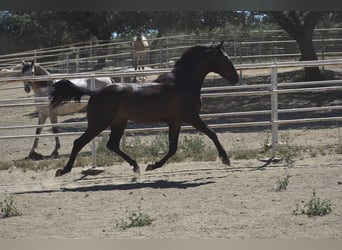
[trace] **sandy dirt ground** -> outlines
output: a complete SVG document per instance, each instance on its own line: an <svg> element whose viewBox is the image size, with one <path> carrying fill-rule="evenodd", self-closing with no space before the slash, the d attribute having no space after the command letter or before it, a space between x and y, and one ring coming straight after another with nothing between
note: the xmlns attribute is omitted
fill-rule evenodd
<svg viewBox="0 0 342 250"><path fill-rule="evenodd" d="M218 161L169 163L164 168L142 174L136 182L132 182L133 173L127 163L117 164L105 168L104 172L96 176L86 176L81 174L82 168L74 168L71 173L59 178L54 178L54 170L25 171L15 168L0 171L0 202L7 196L12 196L21 216L0 219L0 238L28 239L63 238L166 239L170 238L213 239L249 239L253 238L270 239L341 239L342 232L342 155L329 152L330 148L338 146L340 142L339 128L320 129L303 129L287 131L296 145L309 145L320 150L324 149L324 153L318 153L314 156L306 154L298 158L290 168L281 162L261 168L264 163L256 159L250 160L232 160L232 167L227 167ZM227 132L217 134L227 151L235 147L246 148L260 148L265 141L266 132L253 132L239 133ZM11 161L26 158L34 139L0 140L1 161ZM320 198L330 200L332 204L332 212L324 216L313 217L292 214L298 205L302 206L312 198L313 190ZM20 109L1 109L0 126L27 124L35 124L37 120L33 107L24 107ZM122 220L128 221L129 213L139 210L153 219L152 224L148 226L131 228L124 230L117 226ZM40 141L39 152L46 155L52 151L54 143L50 138L45 138ZM69 154L71 147L71 141L76 137L62 137L60 154ZM275 192L278 179L290 175L287 191ZM14 90L18 97L26 97L25 93L21 90ZM32 134L32 129L21 129L20 134ZM1 136L15 133L9 130L1 130ZM66 115L60 121L72 118Z"/></svg>
<svg viewBox="0 0 342 250"><path fill-rule="evenodd" d="M30 239L59 238L111 238L120 239L124 238L163 239L175 238L208 239L250 239L254 238L269 239L324 239L341 238L342 226L342 211L341 172L342 156L322 156L317 158L304 159L297 162L290 169L280 165L272 165L260 170L261 162L254 160L244 160L232 161L232 167L227 167L217 162L186 162L169 164L162 169L146 173L135 182L131 183L132 175L126 163L106 168L104 173L96 176L83 176L80 168L76 168L68 175L57 179L53 177L55 171L28 171L24 173L20 170L2 171L0 179L1 192L0 197L10 195L14 198L16 206L23 215L0 220L0 238ZM309 201L315 189L318 197L332 201L332 211L329 215L314 217L292 214L297 206ZM127 221L130 213L139 210L153 219L151 226L131 228L124 230L117 226L122 220ZM278 179L286 174L290 175L288 189L281 192L275 192Z"/></svg>

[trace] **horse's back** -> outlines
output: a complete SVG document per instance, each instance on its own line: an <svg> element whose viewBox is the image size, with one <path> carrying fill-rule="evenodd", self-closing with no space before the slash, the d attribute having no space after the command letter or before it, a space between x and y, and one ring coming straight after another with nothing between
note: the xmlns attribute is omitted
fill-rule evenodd
<svg viewBox="0 0 342 250"><path fill-rule="evenodd" d="M79 79L71 79L70 81L77 86L89 89L93 88L91 86L91 79L81 78ZM110 84L112 84L112 82L111 78L107 77L102 77L98 78L95 78L95 89L97 89L102 88Z"/></svg>
<svg viewBox="0 0 342 250"><path fill-rule="evenodd" d="M161 83L151 82L149 83L140 84L130 83L115 83L102 89L96 91L96 94L91 96L88 107L88 118L94 121L103 119L108 121L129 120L139 122L154 122L159 121L164 122L168 122L175 119L179 121L180 117L179 111L182 101L181 96L172 85ZM106 117L102 117L104 113L106 113Z"/></svg>

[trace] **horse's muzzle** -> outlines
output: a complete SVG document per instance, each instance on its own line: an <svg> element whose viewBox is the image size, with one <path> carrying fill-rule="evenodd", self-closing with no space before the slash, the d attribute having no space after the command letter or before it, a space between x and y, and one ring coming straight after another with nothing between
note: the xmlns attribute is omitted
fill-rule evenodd
<svg viewBox="0 0 342 250"><path fill-rule="evenodd" d="M30 84L24 84L24 89L26 93L30 93L31 92L31 88Z"/></svg>

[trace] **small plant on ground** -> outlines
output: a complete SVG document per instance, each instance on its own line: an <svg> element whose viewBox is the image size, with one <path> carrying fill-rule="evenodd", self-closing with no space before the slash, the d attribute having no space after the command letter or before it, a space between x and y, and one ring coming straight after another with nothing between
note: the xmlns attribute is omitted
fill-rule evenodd
<svg viewBox="0 0 342 250"><path fill-rule="evenodd" d="M318 197L317 198L316 193L317 192L313 191L313 196L310 201L307 202L304 206L305 207L300 207L297 203L297 208L292 212L296 215L305 214L309 216L309 217L314 216L322 216L331 213L332 209L331 207L332 205L331 201L326 199L322 200Z"/></svg>
<svg viewBox="0 0 342 250"><path fill-rule="evenodd" d="M287 134L280 137L280 141L284 142L283 143L283 145L279 145L277 149L277 151L279 155L285 162L287 166L292 166L295 161L295 160L300 154L300 149L292 144L292 140L290 138L289 134Z"/></svg>
<svg viewBox="0 0 342 250"><path fill-rule="evenodd" d="M217 152L215 148L211 145L209 143L209 145L204 141L202 136L197 135L195 136L181 136L178 149L176 155L171 158L171 161L181 161L185 159L188 159L198 161L213 161L217 159Z"/></svg>
<svg viewBox="0 0 342 250"><path fill-rule="evenodd" d="M12 163L10 162L0 162L0 170L7 170L11 168L12 167Z"/></svg>
<svg viewBox="0 0 342 250"><path fill-rule="evenodd" d="M151 225L153 220L149 215L142 212L141 209L140 205L139 204L138 211L131 211L128 217L128 221L123 219L122 219L118 222L117 223L117 227L123 230L134 227L141 227L149 225Z"/></svg>
<svg viewBox="0 0 342 250"><path fill-rule="evenodd" d="M281 178L278 179L277 184L277 188L275 190L276 192L280 192L284 190L287 190L287 188L289 181L290 175L286 175L285 177Z"/></svg>
<svg viewBox="0 0 342 250"><path fill-rule="evenodd" d="M269 130L266 134L265 139L262 145L261 145L262 147L261 152L264 153L268 152L272 147L272 145L270 135L270 133Z"/></svg>
<svg viewBox="0 0 342 250"><path fill-rule="evenodd" d="M18 216L22 214L17 210L17 209L13 199L13 197L9 196L8 197L7 196L3 202L0 202L1 211L3 219L4 218L12 217L14 216Z"/></svg>

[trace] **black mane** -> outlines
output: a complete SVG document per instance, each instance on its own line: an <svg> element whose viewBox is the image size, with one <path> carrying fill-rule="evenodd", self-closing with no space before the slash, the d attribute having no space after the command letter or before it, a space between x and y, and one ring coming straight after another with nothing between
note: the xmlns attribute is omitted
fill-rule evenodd
<svg viewBox="0 0 342 250"><path fill-rule="evenodd" d="M195 46L188 49L182 54L181 58L176 61L174 68L172 72L177 76L180 72L186 72L198 64L198 62L201 58L203 56L210 51L211 51L212 46Z"/></svg>
<svg viewBox="0 0 342 250"><path fill-rule="evenodd" d="M199 64L202 64L204 60L208 59L208 54L215 49L215 45L207 46L199 45L191 47L185 51L179 59L175 62L174 68L171 72L162 74L157 77L154 81L155 82L167 84L174 84L176 87L184 90L195 89L199 92L203 79L197 79L193 78L193 74L198 75L198 69Z"/></svg>

